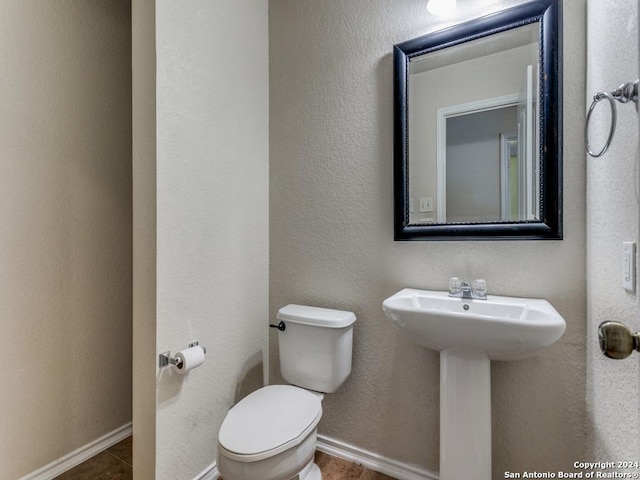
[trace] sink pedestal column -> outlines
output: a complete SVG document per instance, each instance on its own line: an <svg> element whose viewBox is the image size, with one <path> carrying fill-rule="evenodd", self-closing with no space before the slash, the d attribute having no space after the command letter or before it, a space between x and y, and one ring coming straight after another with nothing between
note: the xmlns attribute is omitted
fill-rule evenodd
<svg viewBox="0 0 640 480"><path fill-rule="evenodd" d="M490 361L485 355L475 355L450 349L440 352L440 480L491 480L491 401L490 378Z"/></svg>

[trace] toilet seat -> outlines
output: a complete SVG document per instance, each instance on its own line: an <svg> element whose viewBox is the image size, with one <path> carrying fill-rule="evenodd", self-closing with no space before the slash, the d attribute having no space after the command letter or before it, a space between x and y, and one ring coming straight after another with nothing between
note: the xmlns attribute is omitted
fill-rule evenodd
<svg viewBox="0 0 640 480"><path fill-rule="evenodd" d="M221 452L225 457L242 462L253 462L274 456L301 443L316 427L322 415L321 401L319 397L308 391L298 387L287 385L271 385L257 390L243 399L230 410L220 428L218 439Z"/></svg>

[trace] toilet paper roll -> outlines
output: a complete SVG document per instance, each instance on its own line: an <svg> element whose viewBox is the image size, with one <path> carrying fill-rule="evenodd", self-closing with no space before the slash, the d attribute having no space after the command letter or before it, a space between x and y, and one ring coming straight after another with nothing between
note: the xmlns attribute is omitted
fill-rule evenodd
<svg viewBox="0 0 640 480"><path fill-rule="evenodd" d="M181 351L176 354L177 363L176 367L179 373L183 374L194 368L202 365L205 359L205 354L204 350L201 346L197 345Z"/></svg>

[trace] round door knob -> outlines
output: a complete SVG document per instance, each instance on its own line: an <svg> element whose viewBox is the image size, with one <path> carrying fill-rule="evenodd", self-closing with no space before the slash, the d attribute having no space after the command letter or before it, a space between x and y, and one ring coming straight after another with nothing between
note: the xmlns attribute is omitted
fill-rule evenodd
<svg viewBox="0 0 640 480"><path fill-rule="evenodd" d="M640 339L638 333L632 333L627 326L620 322L612 321L605 321L600 324L598 330L599 343L602 353L606 356L613 359L623 359L627 357L634 351L640 351Z"/></svg>

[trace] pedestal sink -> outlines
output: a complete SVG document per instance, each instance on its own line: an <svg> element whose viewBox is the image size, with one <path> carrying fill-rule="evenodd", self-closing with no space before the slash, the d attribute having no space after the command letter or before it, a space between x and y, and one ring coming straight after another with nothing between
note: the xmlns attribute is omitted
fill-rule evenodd
<svg viewBox="0 0 640 480"><path fill-rule="evenodd" d="M564 319L546 300L488 295L487 300L467 299L450 297L447 292L422 290L405 288L383 301L383 309L387 317L402 331L420 345L440 352L440 480L491 480L491 419L490 360L517 360L531 356L556 342L563 335L566 325Z"/></svg>

